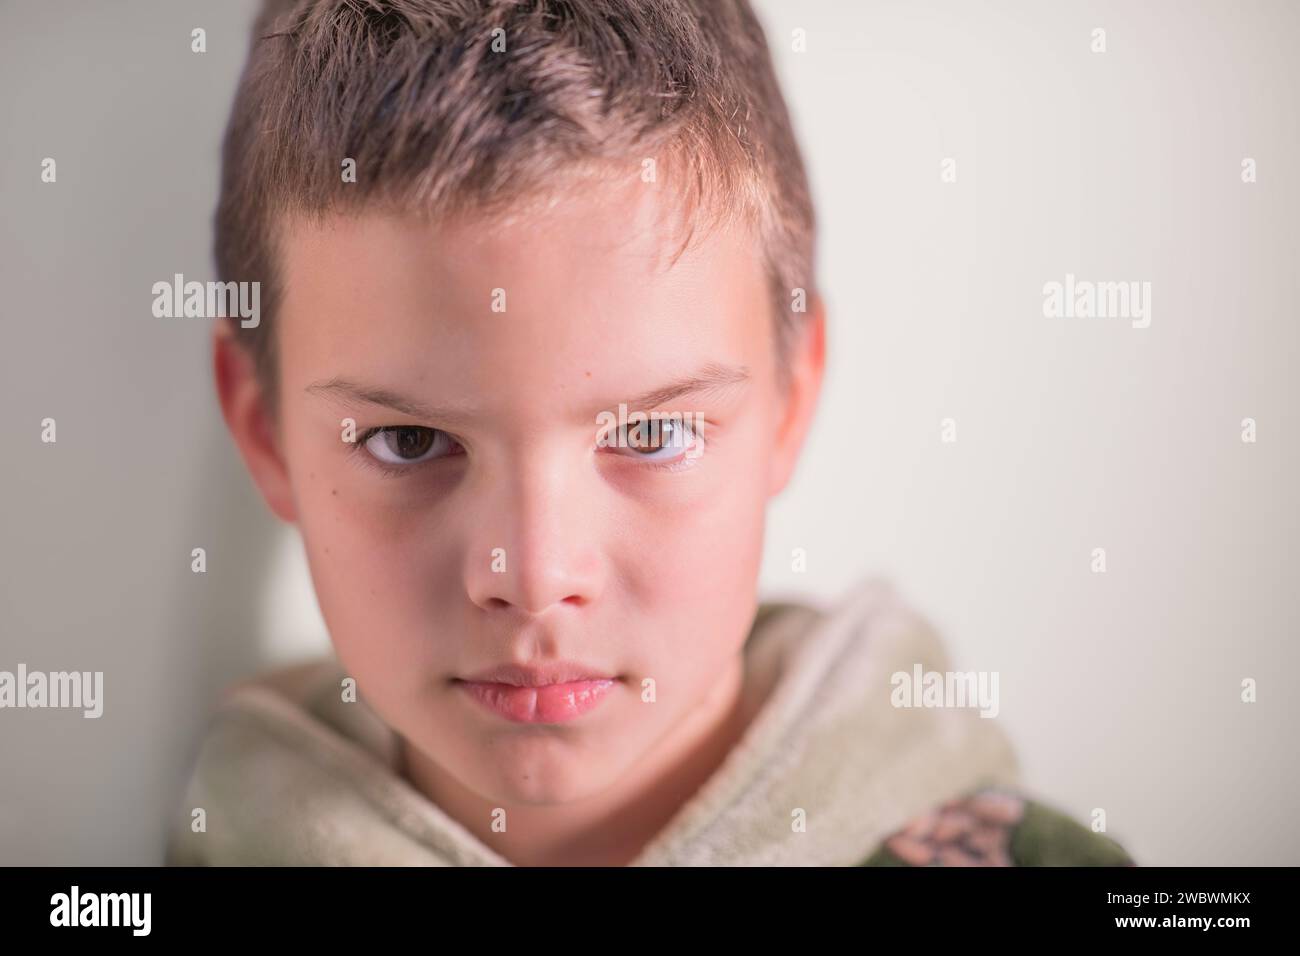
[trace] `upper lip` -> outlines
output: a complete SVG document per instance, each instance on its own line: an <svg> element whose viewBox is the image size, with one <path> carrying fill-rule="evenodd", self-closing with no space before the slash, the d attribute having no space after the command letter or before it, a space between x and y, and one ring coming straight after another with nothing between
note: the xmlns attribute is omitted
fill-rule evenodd
<svg viewBox="0 0 1300 956"><path fill-rule="evenodd" d="M613 680L614 676L606 672L575 662L552 662L528 666L508 664L500 665L459 680L467 682L504 684L525 687L537 687L583 680Z"/></svg>

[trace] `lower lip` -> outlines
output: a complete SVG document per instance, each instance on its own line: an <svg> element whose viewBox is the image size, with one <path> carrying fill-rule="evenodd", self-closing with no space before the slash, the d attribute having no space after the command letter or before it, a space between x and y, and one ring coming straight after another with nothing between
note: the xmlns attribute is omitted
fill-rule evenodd
<svg viewBox="0 0 1300 956"><path fill-rule="evenodd" d="M537 687L524 687L498 683L457 681L472 697L492 712L511 721L523 723L560 723L575 719L597 707L613 689L617 682L613 679L595 679L555 684Z"/></svg>

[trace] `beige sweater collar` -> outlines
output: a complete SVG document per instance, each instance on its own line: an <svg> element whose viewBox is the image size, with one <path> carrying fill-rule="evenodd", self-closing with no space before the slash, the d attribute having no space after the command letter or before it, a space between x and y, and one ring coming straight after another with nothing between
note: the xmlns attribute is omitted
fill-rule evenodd
<svg viewBox="0 0 1300 956"><path fill-rule="evenodd" d="M1018 768L1010 743L995 722L970 709L893 707L890 678L897 671L946 671L951 667L937 635L883 584L869 580L828 612L791 604L762 605L746 648L750 673L772 675L774 688L728 758L638 856L633 865L851 865L866 859L882 839L913 817L978 786L1017 784ZM167 850L169 864L424 865L510 865L398 775L397 736L362 702L344 703L339 689L343 674L333 656L236 687L223 698L202 745ZM204 831L196 832L194 809L203 808Z"/></svg>

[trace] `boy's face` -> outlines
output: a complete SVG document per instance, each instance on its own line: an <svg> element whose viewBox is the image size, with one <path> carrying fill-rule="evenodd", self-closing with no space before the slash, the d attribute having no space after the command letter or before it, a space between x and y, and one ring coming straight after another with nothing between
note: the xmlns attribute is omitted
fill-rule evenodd
<svg viewBox="0 0 1300 956"><path fill-rule="evenodd" d="M460 222L435 227L378 213L286 228L279 253L285 294L278 314L280 420L268 429L248 367L218 345L218 376L226 418L265 497L279 516L300 526L318 600L339 658L375 711L427 758L480 796L505 803L555 804L591 795L657 761L730 687L755 609L766 502L787 480L809 419L821 371L821 306L808 315L811 332L796 349L790 387L779 387L762 261L747 232L718 230L668 268L675 245L663 224L660 188L637 181L630 188L603 186L509 225ZM499 664L544 668L559 662L578 664L596 681L546 690L470 682ZM680 412L703 429L662 429L658 436L605 430L623 402L632 413Z"/></svg>

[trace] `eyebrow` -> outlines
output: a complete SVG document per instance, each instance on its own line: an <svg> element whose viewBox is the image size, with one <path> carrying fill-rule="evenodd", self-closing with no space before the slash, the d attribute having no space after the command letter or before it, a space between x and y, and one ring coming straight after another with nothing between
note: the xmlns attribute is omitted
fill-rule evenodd
<svg viewBox="0 0 1300 956"><path fill-rule="evenodd" d="M383 387L358 384L341 376L307 385L305 392L389 408L415 418L446 423L466 422L472 417L468 409L452 406L434 407ZM694 373L650 390L625 402L630 409L652 409L688 395L722 391L744 384L750 379L748 367L709 362Z"/></svg>
<svg viewBox="0 0 1300 956"><path fill-rule="evenodd" d="M465 410L453 407L434 407L383 387L362 385L340 377L314 383L306 387L305 391L312 394L323 394L330 397L385 407L416 418L446 422L463 422L471 417Z"/></svg>
<svg viewBox="0 0 1300 956"><path fill-rule="evenodd" d="M695 373L644 393L625 403L631 408L649 409L663 405L687 395L719 391L746 383L750 377L748 368L744 366L730 366L718 363L708 363Z"/></svg>

